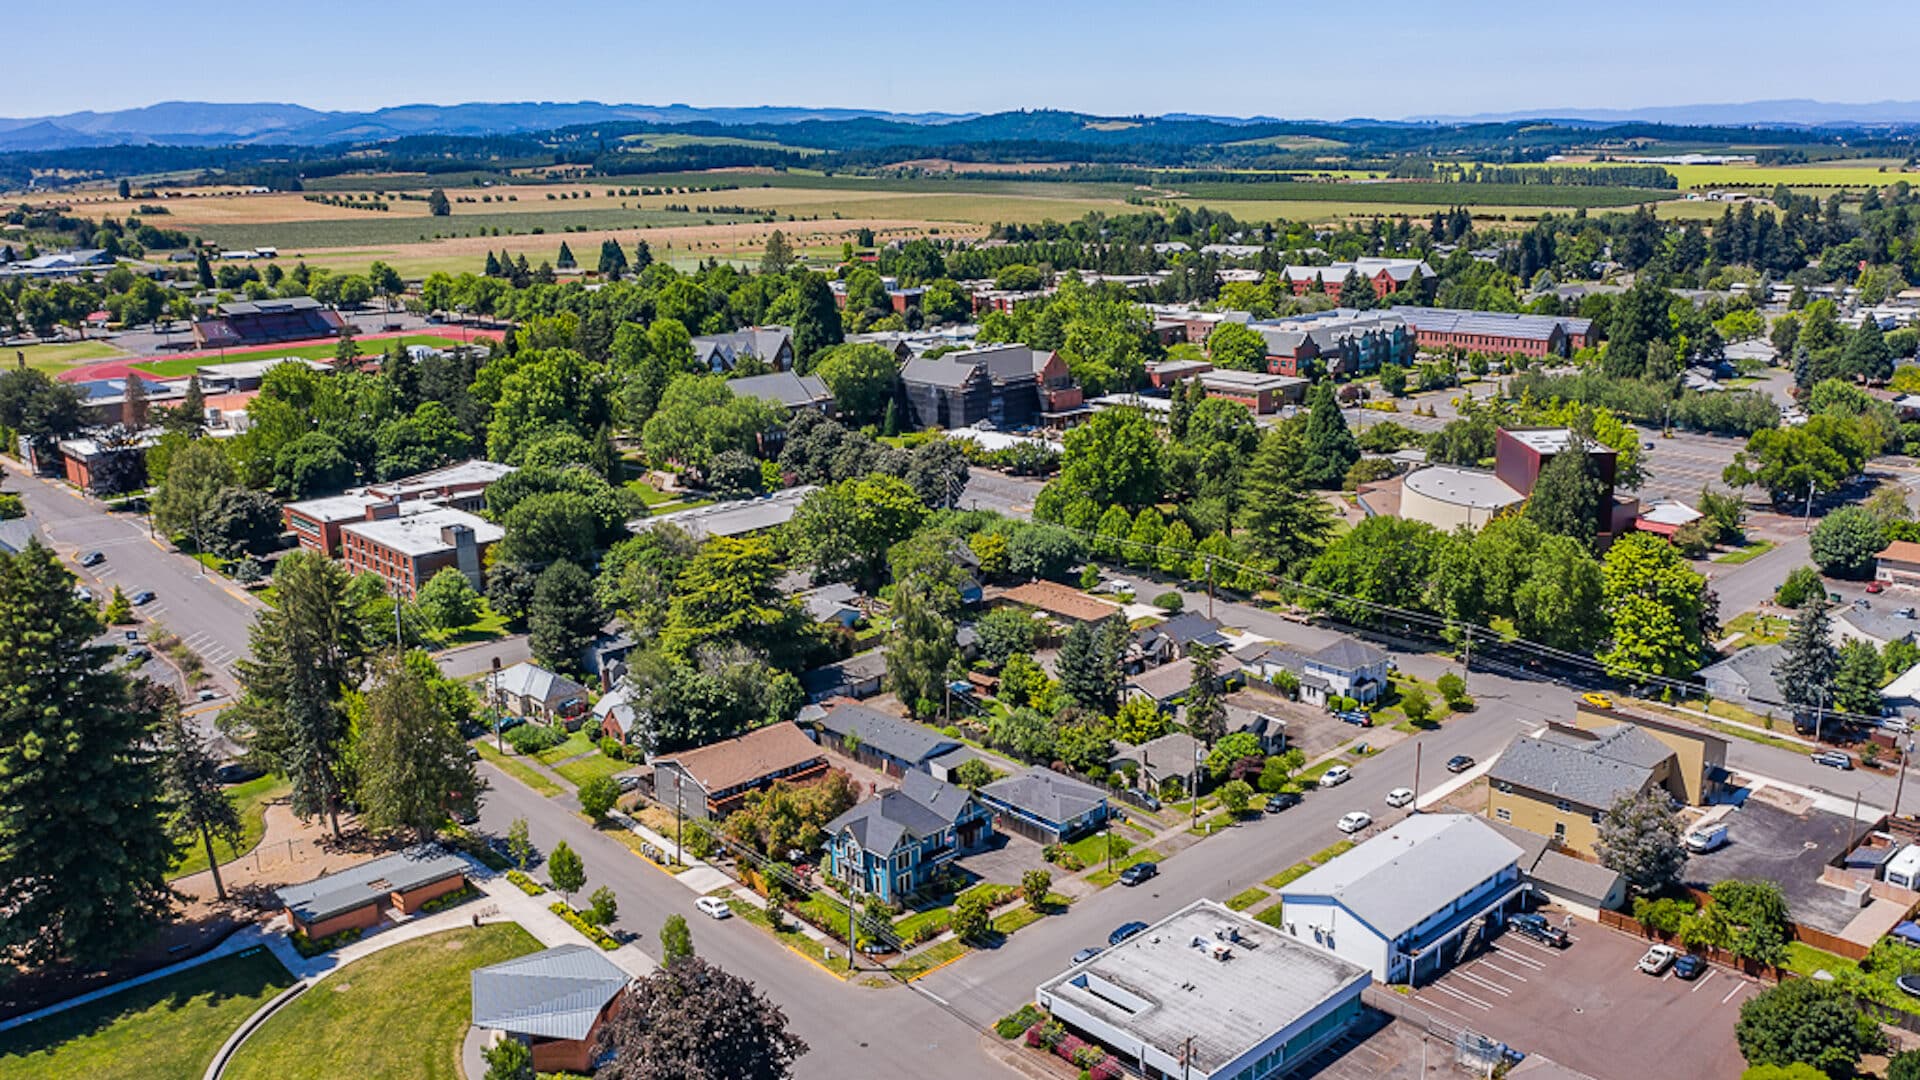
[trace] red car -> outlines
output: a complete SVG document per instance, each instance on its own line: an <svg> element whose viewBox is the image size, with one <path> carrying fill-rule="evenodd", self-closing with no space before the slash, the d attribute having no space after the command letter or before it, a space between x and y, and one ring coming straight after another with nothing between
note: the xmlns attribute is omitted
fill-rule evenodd
<svg viewBox="0 0 1920 1080"><path fill-rule="evenodd" d="M1867 584L1865 591L1870 594L1878 594L1884 591L1886 584L1882 581L1876 580Z"/></svg>

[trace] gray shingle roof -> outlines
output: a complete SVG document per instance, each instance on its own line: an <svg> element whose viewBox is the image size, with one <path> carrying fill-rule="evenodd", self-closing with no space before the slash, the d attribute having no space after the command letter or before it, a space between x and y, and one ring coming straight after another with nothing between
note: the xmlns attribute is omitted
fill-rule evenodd
<svg viewBox="0 0 1920 1080"><path fill-rule="evenodd" d="M728 387L736 397L758 398L788 408L801 408L826 400L831 400L831 393L819 377L810 375L798 375L791 372L776 372L769 374L733 379L728 382Z"/></svg>
<svg viewBox="0 0 1920 1080"><path fill-rule="evenodd" d="M596 950L583 945L569 944L471 971L473 1025L516 1034L577 1041L587 1037L598 1014L630 981L626 973Z"/></svg>
<svg viewBox="0 0 1920 1080"><path fill-rule="evenodd" d="M851 733L862 746L909 763L921 763L955 748L960 742L925 726L898 719L858 704L841 704L828 710L826 716L819 721L819 727L834 738L843 739Z"/></svg>
<svg viewBox="0 0 1920 1080"><path fill-rule="evenodd" d="M1006 805L1026 812L1044 821L1056 823L1068 822L1094 809L1106 800L1105 792L1090 785L1044 768L1032 767L1024 772L1004 778L982 788L981 793Z"/></svg>
<svg viewBox="0 0 1920 1080"><path fill-rule="evenodd" d="M1387 659L1387 654L1379 649L1349 637L1341 637L1333 643L1311 654L1310 659L1318 663L1344 671L1352 671L1380 663Z"/></svg>
<svg viewBox="0 0 1920 1080"><path fill-rule="evenodd" d="M901 380L906 383L925 384L953 388L964 386L973 376L976 367L973 363L959 361L955 353L937 358L916 358L907 362L901 370Z"/></svg>
<svg viewBox="0 0 1920 1080"><path fill-rule="evenodd" d="M1490 782L1511 784L1593 808L1608 808L1622 796L1642 790L1652 776L1652 767L1611 758L1571 743L1525 735L1515 737L1489 770Z"/></svg>
<svg viewBox="0 0 1920 1080"><path fill-rule="evenodd" d="M1282 890L1282 897L1325 896L1335 900L1390 941L1519 860L1522 850L1482 821L1465 814L1426 814L1412 817L1303 876Z"/></svg>
<svg viewBox="0 0 1920 1080"><path fill-rule="evenodd" d="M434 844L420 844L301 884L281 888L276 892L281 903L303 922L313 923L378 902L384 903L391 893L409 891L468 872L469 864L461 857L447 853Z"/></svg>
<svg viewBox="0 0 1920 1080"><path fill-rule="evenodd" d="M1778 645L1765 645L1742 649L1726 659L1700 670L1697 677L1706 682L1724 682L1743 686L1745 694L1752 699L1775 703L1785 702L1772 671L1780 663L1784 649Z"/></svg>
<svg viewBox="0 0 1920 1080"><path fill-rule="evenodd" d="M827 834L838 837L846 829L863 849L883 853L893 852L905 841L912 841L933 835L953 825L971 800L966 791L917 771L909 771L903 776L900 788L886 791L851 808L827 824Z"/></svg>

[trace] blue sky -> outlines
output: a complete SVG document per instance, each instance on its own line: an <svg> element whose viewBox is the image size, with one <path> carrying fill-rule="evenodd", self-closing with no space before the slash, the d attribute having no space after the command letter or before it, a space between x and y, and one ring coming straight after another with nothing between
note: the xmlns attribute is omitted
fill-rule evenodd
<svg viewBox="0 0 1920 1080"><path fill-rule="evenodd" d="M1579 106L1610 107L1801 98L1853 102L1920 97L1911 75L1912 2L1851 0L1830 17L1816 5L1759 0L1612 0L1606 3L1500 0L1178 3L968 0L958 3L651 2L340 0L325 4L92 1L74 8L44 0L24 0L8 12L0 117L133 107L163 100L288 101L320 108L365 109L401 103L521 100L870 107L907 111L972 111L1048 107L1112 114L1183 112L1331 119Z"/></svg>

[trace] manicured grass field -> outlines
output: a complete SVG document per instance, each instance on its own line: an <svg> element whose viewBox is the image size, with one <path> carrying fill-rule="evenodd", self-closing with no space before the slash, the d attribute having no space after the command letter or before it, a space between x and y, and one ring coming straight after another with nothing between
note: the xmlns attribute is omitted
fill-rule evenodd
<svg viewBox="0 0 1920 1080"><path fill-rule="evenodd" d="M331 362L338 349L335 342L302 346L251 350L229 354L226 361L291 357ZM363 355L379 354L394 346L424 345L444 349L456 347L462 344L458 339L436 334L421 333L392 338L367 340L359 343ZM176 378L190 375L200 367L221 363L222 358L201 356L159 360L135 365L139 370L161 378Z"/></svg>
<svg viewBox="0 0 1920 1080"><path fill-rule="evenodd" d="M471 1016L470 971L539 950L539 943L516 924L504 923L449 931L397 945L351 963L276 1013L237 1051L225 1075L230 1080L291 1080L353 1077L357 1080L453 1080L460 1076L460 1047Z"/></svg>
<svg viewBox="0 0 1920 1080"><path fill-rule="evenodd" d="M14 1080L198 1080L226 1038L258 1008L293 980L271 953L262 948L222 958L0 1034L0 1075Z"/></svg>
<svg viewBox="0 0 1920 1080"><path fill-rule="evenodd" d="M242 823L241 842L235 847L217 839L213 845L216 856L222 865L252 851L259 843L264 833L264 816L266 804L290 792L290 783L283 777L266 775L228 789L227 794L239 811ZM207 870L206 846L196 838L169 869L168 879L171 880Z"/></svg>
<svg viewBox="0 0 1920 1080"><path fill-rule="evenodd" d="M81 363L117 359L127 355L119 349L102 341L77 342L23 346L0 350L0 358L9 369L17 363L16 354L24 358L28 367L55 375Z"/></svg>
<svg viewBox="0 0 1920 1080"><path fill-rule="evenodd" d="M610 776L628 769L632 767L632 763L609 757L596 751L590 756L571 762L556 766L556 772L578 787L590 779L601 776Z"/></svg>
<svg viewBox="0 0 1920 1080"><path fill-rule="evenodd" d="M543 774L536 771L517 759L510 750L506 755L499 752L491 738L484 737L471 743L479 750L482 758L531 788L538 794L547 797L559 794L562 790Z"/></svg>
<svg viewBox="0 0 1920 1080"><path fill-rule="evenodd" d="M567 758L581 755L592 751L597 747L591 732L583 725L581 729L570 734L563 743L533 755L542 763L551 766Z"/></svg>
<svg viewBox="0 0 1920 1080"><path fill-rule="evenodd" d="M1748 562L1769 552L1777 545L1773 541L1758 540L1715 557L1713 562L1734 565Z"/></svg>

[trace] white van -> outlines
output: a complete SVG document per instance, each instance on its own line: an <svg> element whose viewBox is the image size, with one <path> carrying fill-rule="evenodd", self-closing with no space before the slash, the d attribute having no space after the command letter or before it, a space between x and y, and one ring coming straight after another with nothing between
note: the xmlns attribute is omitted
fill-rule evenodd
<svg viewBox="0 0 1920 1080"><path fill-rule="evenodd" d="M1684 841L1689 851L1695 853L1704 853L1713 851L1727 843L1729 830L1728 825L1723 821L1695 827L1685 834Z"/></svg>
<svg viewBox="0 0 1920 1080"><path fill-rule="evenodd" d="M1907 889L1920 891L1920 845L1908 845L1894 855L1885 865L1883 877L1888 884Z"/></svg>

